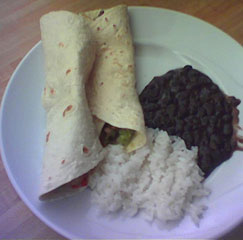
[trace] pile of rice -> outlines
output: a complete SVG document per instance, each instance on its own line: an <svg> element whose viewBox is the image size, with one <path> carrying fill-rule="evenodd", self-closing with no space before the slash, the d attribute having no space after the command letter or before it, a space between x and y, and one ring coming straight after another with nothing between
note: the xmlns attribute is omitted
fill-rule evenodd
<svg viewBox="0 0 243 240"><path fill-rule="evenodd" d="M193 201L194 198L201 198L209 194L209 190L205 189L202 183L203 178L202 173L196 163L197 151L196 147L191 150L187 149L183 140L177 137L169 137L165 131L147 129L148 142L144 147L128 155L120 145L108 145L108 155L104 161L100 164L92 176L90 176L90 187L93 189L92 194L92 199L104 212L115 212L122 209L128 216L133 216L140 211L146 219L151 221L156 218L163 222L168 223L169 221L180 220L187 212L192 218L197 225L206 206L196 205Z"/></svg>

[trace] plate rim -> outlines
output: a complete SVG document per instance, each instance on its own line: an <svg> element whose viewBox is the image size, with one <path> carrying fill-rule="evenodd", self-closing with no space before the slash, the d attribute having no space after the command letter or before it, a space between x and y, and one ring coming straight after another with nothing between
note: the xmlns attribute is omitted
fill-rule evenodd
<svg viewBox="0 0 243 240"><path fill-rule="evenodd" d="M150 6L128 6L128 13L130 10L143 9L149 9L153 11L166 11L174 13L172 14L177 14L186 17L190 17L197 21L199 21L204 24L206 24L212 28L213 29L217 31L222 33L230 39L233 40L236 45L242 49L242 45L233 37L226 32L220 28L205 20L190 14L189 14L175 10L167 8L163 8Z"/></svg>

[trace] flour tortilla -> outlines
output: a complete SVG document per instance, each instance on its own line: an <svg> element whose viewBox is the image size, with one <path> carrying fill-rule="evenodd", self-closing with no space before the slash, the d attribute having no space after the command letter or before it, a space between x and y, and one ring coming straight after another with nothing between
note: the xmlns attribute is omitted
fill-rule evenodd
<svg viewBox="0 0 243 240"><path fill-rule="evenodd" d="M95 56L95 50L90 31L85 24L84 19L80 16L66 11L50 12L42 17L41 16L40 22L42 42L45 59L45 67L46 77L45 88L43 94L43 103L46 113L46 140L44 152L42 176L41 181L40 199L43 200L60 198L74 193L84 188L72 188L72 180L81 176L97 165L104 158L104 152L98 137L87 102L85 90L85 82L91 70Z"/></svg>
<svg viewBox="0 0 243 240"><path fill-rule="evenodd" d="M97 128L100 132L105 122L113 126L120 128L136 130L135 136L127 147L127 151L130 152L143 146L146 142L144 118L142 110L135 87L135 78L134 51L132 38L130 30L127 7L122 5L106 10L97 10L86 12L82 14L87 21L97 45L96 58L91 76L88 81L86 89L89 105L93 114L96 118L96 122Z"/></svg>

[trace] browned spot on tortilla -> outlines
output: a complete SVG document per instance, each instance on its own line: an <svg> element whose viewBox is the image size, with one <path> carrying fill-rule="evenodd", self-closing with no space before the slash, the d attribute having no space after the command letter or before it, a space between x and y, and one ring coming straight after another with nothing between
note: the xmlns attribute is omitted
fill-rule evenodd
<svg viewBox="0 0 243 240"><path fill-rule="evenodd" d="M59 47L64 47L64 43L63 42L59 42L58 46L59 44Z"/></svg>
<svg viewBox="0 0 243 240"><path fill-rule="evenodd" d="M66 75L68 75L71 71L71 69L69 69L66 71Z"/></svg>
<svg viewBox="0 0 243 240"><path fill-rule="evenodd" d="M113 27L116 28L116 26L117 25L113 24Z"/></svg>
<svg viewBox="0 0 243 240"><path fill-rule="evenodd" d="M70 106L67 106L63 113L63 117L65 117L66 112L71 110L72 109L72 105L68 105Z"/></svg>
<svg viewBox="0 0 243 240"><path fill-rule="evenodd" d="M97 17L99 17L103 15L104 14L104 10L102 9L101 9Z"/></svg>
<svg viewBox="0 0 243 240"><path fill-rule="evenodd" d="M108 57L109 56L105 56L106 60Z"/></svg>
<svg viewBox="0 0 243 240"><path fill-rule="evenodd" d="M134 66L132 65L128 65L129 68L132 68Z"/></svg>
<svg viewBox="0 0 243 240"><path fill-rule="evenodd" d="M48 132L46 136L46 142L50 141L49 140L50 132Z"/></svg>
<svg viewBox="0 0 243 240"><path fill-rule="evenodd" d="M105 16L105 21L108 22L108 18L106 17Z"/></svg>
<svg viewBox="0 0 243 240"><path fill-rule="evenodd" d="M83 152L87 154L88 152L89 154L89 149L85 146L83 148Z"/></svg>
<svg viewBox="0 0 243 240"><path fill-rule="evenodd" d="M101 86L105 83L103 82L101 82L100 85Z"/></svg>
<svg viewBox="0 0 243 240"><path fill-rule="evenodd" d="M65 163L65 159L64 158L61 162L61 164L64 164Z"/></svg>
<svg viewBox="0 0 243 240"><path fill-rule="evenodd" d="M97 31L101 30L100 29L100 27L97 27Z"/></svg>
<svg viewBox="0 0 243 240"><path fill-rule="evenodd" d="M111 53L110 51L110 55L113 55L112 51Z"/></svg>
<svg viewBox="0 0 243 240"><path fill-rule="evenodd" d="M56 93L55 92L55 91L52 87L50 90L51 95L52 94Z"/></svg>
<svg viewBox="0 0 243 240"><path fill-rule="evenodd" d="M121 50L120 53L123 53L123 50Z"/></svg>

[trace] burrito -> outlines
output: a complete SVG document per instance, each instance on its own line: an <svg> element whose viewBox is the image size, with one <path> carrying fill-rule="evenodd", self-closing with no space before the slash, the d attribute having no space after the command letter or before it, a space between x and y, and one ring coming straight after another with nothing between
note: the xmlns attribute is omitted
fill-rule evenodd
<svg viewBox="0 0 243 240"><path fill-rule="evenodd" d="M105 135L113 138L117 136L116 131L118 128L121 142L125 139L132 137L125 149L130 152L143 146L146 142L145 126L143 112L138 97L135 86L135 75L134 52L133 43L130 28L128 15L126 6L121 5L110 9L104 10L97 10L81 13L86 20L92 32L92 34L97 46L96 53L96 57L90 78L87 83L86 89L89 106L94 117L97 128L101 136ZM101 131L106 130L104 135Z"/></svg>
<svg viewBox="0 0 243 240"><path fill-rule="evenodd" d="M84 189L88 185L87 173L97 165L104 157L104 151L101 145L86 98L85 83L90 73L95 57L95 45L92 40L91 33L86 25L82 16L65 11L58 11L56 12L51 12L41 17L40 21L42 44L44 53L45 65L45 86L42 99L44 108L46 113L46 132L41 182L40 199L43 200L60 198Z"/></svg>

